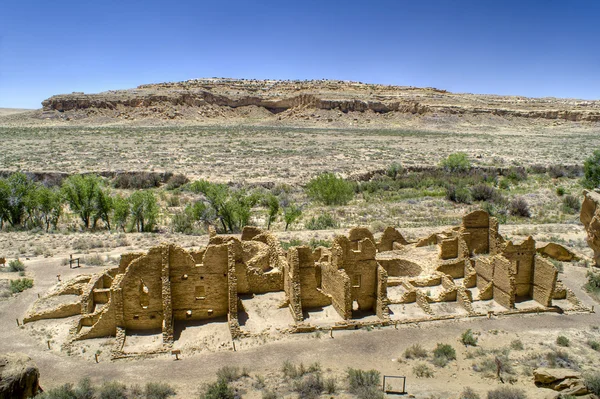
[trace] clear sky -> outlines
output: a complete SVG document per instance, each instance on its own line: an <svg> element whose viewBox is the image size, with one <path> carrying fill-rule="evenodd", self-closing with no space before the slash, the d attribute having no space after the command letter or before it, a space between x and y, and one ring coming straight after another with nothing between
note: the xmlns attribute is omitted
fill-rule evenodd
<svg viewBox="0 0 600 399"><path fill-rule="evenodd" d="M134 87L140 84L210 77L295 79L336 79L389 84L436 87L456 92L463 92L600 99L600 0L423 0L355 1L299 0L295 1L225 0L217 1L89 0L0 0L0 107L39 108L42 100L56 94L83 91L87 93Z"/></svg>

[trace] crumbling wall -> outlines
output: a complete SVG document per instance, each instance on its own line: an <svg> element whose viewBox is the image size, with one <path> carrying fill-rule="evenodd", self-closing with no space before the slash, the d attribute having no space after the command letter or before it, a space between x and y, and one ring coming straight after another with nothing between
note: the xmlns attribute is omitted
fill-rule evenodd
<svg viewBox="0 0 600 399"><path fill-rule="evenodd" d="M352 299L350 279L344 270L340 270L333 264L329 262L321 262L320 264L322 275L322 290L331 298L333 307L343 319L351 319L352 315Z"/></svg>
<svg viewBox="0 0 600 399"><path fill-rule="evenodd" d="M556 285L558 273L556 269L551 263L536 255L535 261L533 279L533 286L532 295L533 299L544 306L548 307L552 305L552 301Z"/></svg>
<svg viewBox="0 0 600 399"><path fill-rule="evenodd" d="M489 252L489 217L488 213L482 210L478 210L470 213L463 217L462 224L459 232L465 240L471 254L485 254Z"/></svg>
<svg viewBox="0 0 600 399"><path fill-rule="evenodd" d="M390 251L394 250L396 245L407 245L409 244L398 230L391 226L388 226L384 231L380 241L377 245L378 252Z"/></svg>
<svg viewBox="0 0 600 399"><path fill-rule="evenodd" d="M300 267L300 259L298 247L293 247L288 250L288 257L287 264L284 269L284 289L289 305L290 310L295 321L299 322L303 320L302 304L301 299Z"/></svg>
<svg viewBox="0 0 600 399"><path fill-rule="evenodd" d="M513 266L509 260L500 256L495 256L493 259L494 270L493 277L493 299L501 305L509 309L513 309L515 306L515 302L516 282L514 277L515 273Z"/></svg>
<svg viewBox="0 0 600 399"><path fill-rule="evenodd" d="M376 309L376 313L379 318L383 320L389 319L389 306L388 308L389 301L387 295L387 287L388 275L386 271L382 266L377 266L377 292Z"/></svg>
<svg viewBox="0 0 600 399"><path fill-rule="evenodd" d="M458 237L453 237L455 238L444 239L439 242L439 257L444 260L449 259L457 258L459 254Z"/></svg>
<svg viewBox="0 0 600 399"><path fill-rule="evenodd" d="M587 234L587 243L594 253L594 262L596 266L600 266L600 194L596 192L584 190L584 199L581 207L580 220L584 226Z"/></svg>
<svg viewBox="0 0 600 399"><path fill-rule="evenodd" d="M377 262L382 266L390 277L417 276L423 272L422 267L418 264L414 262L407 259L401 258L377 258Z"/></svg>
<svg viewBox="0 0 600 399"><path fill-rule="evenodd" d="M532 295L533 272L534 266L534 259L536 255L535 242L532 237L528 237L528 239L524 240L519 246L509 241L506 245L502 253L504 257L510 260L513 266L516 289L515 294L519 297L531 297Z"/></svg>

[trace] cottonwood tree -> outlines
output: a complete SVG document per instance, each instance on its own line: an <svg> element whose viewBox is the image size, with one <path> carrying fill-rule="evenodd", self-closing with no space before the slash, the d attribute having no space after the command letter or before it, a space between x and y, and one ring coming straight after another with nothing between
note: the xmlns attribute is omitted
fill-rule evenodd
<svg viewBox="0 0 600 399"><path fill-rule="evenodd" d="M67 178L63 184L62 189L64 197L72 211L78 215L82 221L87 230L90 226L90 222L96 211L96 208L98 196L102 194L101 183L100 178L95 175L76 175Z"/></svg>
<svg viewBox="0 0 600 399"><path fill-rule="evenodd" d="M153 230L156 224L159 212L159 208L155 195L150 191L135 191L129 198L132 221L136 227L138 232L149 232Z"/></svg>

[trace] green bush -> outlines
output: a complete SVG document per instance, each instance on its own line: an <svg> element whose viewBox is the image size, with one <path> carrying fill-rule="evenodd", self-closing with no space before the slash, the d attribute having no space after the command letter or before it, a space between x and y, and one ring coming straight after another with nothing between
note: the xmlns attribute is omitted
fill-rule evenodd
<svg viewBox="0 0 600 399"><path fill-rule="evenodd" d="M556 194L559 196L563 196L566 192L565 188L561 186L560 186L556 188Z"/></svg>
<svg viewBox="0 0 600 399"><path fill-rule="evenodd" d="M584 176L582 181L582 185L587 188L592 189L600 187L600 150L595 150L591 156L585 160L584 165Z"/></svg>
<svg viewBox="0 0 600 399"><path fill-rule="evenodd" d="M299 394L299 398L304 399L314 399L319 397L325 388L323 380L319 371L314 373L310 373L301 379L294 382L294 390Z"/></svg>
<svg viewBox="0 0 600 399"><path fill-rule="evenodd" d="M160 174L149 172L132 172L130 173L119 173L113 180L113 187L121 189L130 189L139 190L159 187L163 179Z"/></svg>
<svg viewBox="0 0 600 399"><path fill-rule="evenodd" d="M224 380L228 382L232 382L237 380L243 375L240 371L239 367L233 366L224 366L218 370L216 374L218 379L220 380Z"/></svg>
<svg viewBox="0 0 600 399"><path fill-rule="evenodd" d="M294 204L290 204L283 207L283 212L285 224L285 231L287 231L289 226L298 220L298 219L302 214L302 209L298 206Z"/></svg>
<svg viewBox="0 0 600 399"><path fill-rule="evenodd" d="M506 178L511 181L516 183L517 182L523 181L527 179L527 173L525 168L523 167L517 167L513 166L511 167L510 167L506 174Z"/></svg>
<svg viewBox="0 0 600 399"><path fill-rule="evenodd" d="M595 340L588 340L587 343L590 348L596 351L600 351L600 342Z"/></svg>
<svg viewBox="0 0 600 399"><path fill-rule="evenodd" d="M581 204L578 198L574 196L570 195L566 195L563 199L562 204L563 212L570 214L573 214L578 213L581 207Z"/></svg>
<svg viewBox="0 0 600 399"><path fill-rule="evenodd" d="M413 368L413 372L417 378L431 378L435 375L432 369L424 363L416 364Z"/></svg>
<svg viewBox="0 0 600 399"><path fill-rule="evenodd" d="M401 164L395 162L388 166L386 170L386 175L391 178L394 179L403 173L403 168Z"/></svg>
<svg viewBox="0 0 600 399"><path fill-rule="evenodd" d="M146 384L144 392L145 399L165 399L171 396L175 396L176 392L169 384L165 383L159 383L151 382Z"/></svg>
<svg viewBox="0 0 600 399"><path fill-rule="evenodd" d="M381 375L378 371L374 370L365 371L351 368L347 370L347 377L350 393L354 394L360 399L377 399L384 398L384 393L379 389Z"/></svg>
<svg viewBox="0 0 600 399"><path fill-rule="evenodd" d="M440 166L447 171L452 172L466 172L471 168L471 164L466 153L461 152L451 154L446 158L440 162Z"/></svg>
<svg viewBox="0 0 600 399"><path fill-rule="evenodd" d="M345 205L354 197L354 184L332 173L324 173L309 181L306 187L306 193L312 200L324 203L326 205Z"/></svg>
<svg viewBox="0 0 600 399"><path fill-rule="evenodd" d="M488 392L487 399L527 399L526 394L522 390L513 387L503 386Z"/></svg>
<svg viewBox="0 0 600 399"><path fill-rule="evenodd" d="M18 259L15 259L8 262L8 271L11 272L20 272L25 270L25 266L23 262Z"/></svg>
<svg viewBox="0 0 600 399"><path fill-rule="evenodd" d="M459 397L459 399L480 399L480 397L472 388L468 387L466 387L461 393Z"/></svg>
<svg viewBox="0 0 600 399"><path fill-rule="evenodd" d="M561 335L559 336L558 336L556 340L556 344L562 347L569 347L570 345L570 340L565 336Z"/></svg>
<svg viewBox="0 0 600 399"><path fill-rule="evenodd" d="M595 371L597 372L588 373L584 375L584 382L588 390L592 393L600 396L600 372Z"/></svg>
<svg viewBox="0 0 600 399"><path fill-rule="evenodd" d="M513 340L510 344L510 348L514 350L524 350L524 346L521 340Z"/></svg>
<svg viewBox="0 0 600 399"><path fill-rule="evenodd" d="M189 179L185 176L181 174L178 174L171 176L167 182L166 189L169 190L174 190L188 183Z"/></svg>
<svg viewBox="0 0 600 399"><path fill-rule="evenodd" d="M456 359L456 351L451 345L438 343L436 347L433 352L433 358L432 362L439 367L445 367L448 363L448 362Z"/></svg>
<svg viewBox="0 0 600 399"><path fill-rule="evenodd" d="M63 194L72 212L78 215L86 229L90 228L90 223L96 212L98 197L103 194L100 177L96 175L75 175L66 179L63 183L62 188Z"/></svg>
<svg viewBox="0 0 600 399"><path fill-rule="evenodd" d="M313 217L306 223L305 227L309 230L319 230L332 229L338 227L338 223L331 214L327 213L322 213L317 218Z"/></svg>
<svg viewBox="0 0 600 399"><path fill-rule="evenodd" d="M25 290L33 287L33 281L32 279L24 278L20 279L11 280L10 283L10 289L12 293L19 293Z"/></svg>
<svg viewBox="0 0 600 399"><path fill-rule="evenodd" d="M205 387L204 392L200 395L200 399L236 399L236 395L233 389L229 385L227 381L220 379L217 382L209 384Z"/></svg>
<svg viewBox="0 0 600 399"><path fill-rule="evenodd" d="M588 279L585 285L584 284L584 289L594 296L600 296L600 273L589 271L587 274L587 279Z"/></svg>
<svg viewBox="0 0 600 399"><path fill-rule="evenodd" d="M428 355L426 350L419 344L415 344L405 350L404 355L405 359L427 358Z"/></svg>
<svg viewBox="0 0 600 399"><path fill-rule="evenodd" d="M458 203L470 204L472 202L471 191L465 187L458 187L453 185L449 185L446 189L446 198L451 201Z"/></svg>
<svg viewBox="0 0 600 399"><path fill-rule="evenodd" d="M109 381L111 382L106 382L102 384L98 390L99 392L98 399L127 399L127 389L125 385L121 383L113 381Z"/></svg>
<svg viewBox="0 0 600 399"><path fill-rule="evenodd" d="M547 168L547 172L550 177L555 178L559 178L567 175L567 172L565 168L561 165L552 165Z"/></svg>
<svg viewBox="0 0 600 399"><path fill-rule="evenodd" d="M132 221L138 232L150 232L154 230L157 221L160 208L159 207L155 195L150 191L135 191L129 198Z"/></svg>
<svg viewBox="0 0 600 399"><path fill-rule="evenodd" d="M477 342L478 340L473 334L471 329L467 329L462 335L461 338L462 343L466 346L477 346Z"/></svg>
<svg viewBox="0 0 600 399"><path fill-rule="evenodd" d="M492 201L500 195L496 189L488 184L481 183L474 186L470 188L471 196L474 201L485 201L492 200Z"/></svg>

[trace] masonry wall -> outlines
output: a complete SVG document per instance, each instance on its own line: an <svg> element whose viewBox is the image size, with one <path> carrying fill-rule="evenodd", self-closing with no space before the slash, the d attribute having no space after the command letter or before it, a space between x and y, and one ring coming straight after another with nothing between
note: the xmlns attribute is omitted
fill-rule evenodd
<svg viewBox="0 0 600 399"><path fill-rule="evenodd" d="M494 267L493 290L493 297L496 302L509 309L513 309L515 306L515 301L516 283L514 277L514 272L511 262L501 256L495 256L493 259Z"/></svg>
<svg viewBox="0 0 600 399"><path fill-rule="evenodd" d="M226 243L221 245L211 245L206 248L200 263L196 264L196 260L186 251L178 247L170 246L169 262L171 291L174 320L197 320L217 317L226 315L228 311L228 247Z"/></svg>
<svg viewBox="0 0 600 399"><path fill-rule="evenodd" d="M287 264L284 269L284 289L289 305L290 310L295 321L302 321L303 317L301 297L300 270L300 264L298 247L293 247L288 250L288 255Z"/></svg>
<svg viewBox="0 0 600 399"><path fill-rule="evenodd" d="M350 279L344 270L338 270L332 263L327 262L320 263L322 274L322 290L331 297L333 307L343 319L351 319L352 315L352 301Z"/></svg>
<svg viewBox="0 0 600 399"><path fill-rule="evenodd" d="M533 281L533 299L543 305L548 307L552 305L552 301L555 291L558 272L554 266L543 258L536 256L535 261Z"/></svg>
<svg viewBox="0 0 600 399"><path fill-rule="evenodd" d="M489 252L489 215L484 211L475 211L463 217L461 232L466 242L471 253L476 254L485 254Z"/></svg>
<svg viewBox="0 0 600 399"><path fill-rule="evenodd" d="M298 254L300 291L301 303L303 309L316 308L326 306L331 304L331 298L326 295L321 291L322 279L320 266L315 264L312 251L309 247L304 246L296 248Z"/></svg>

